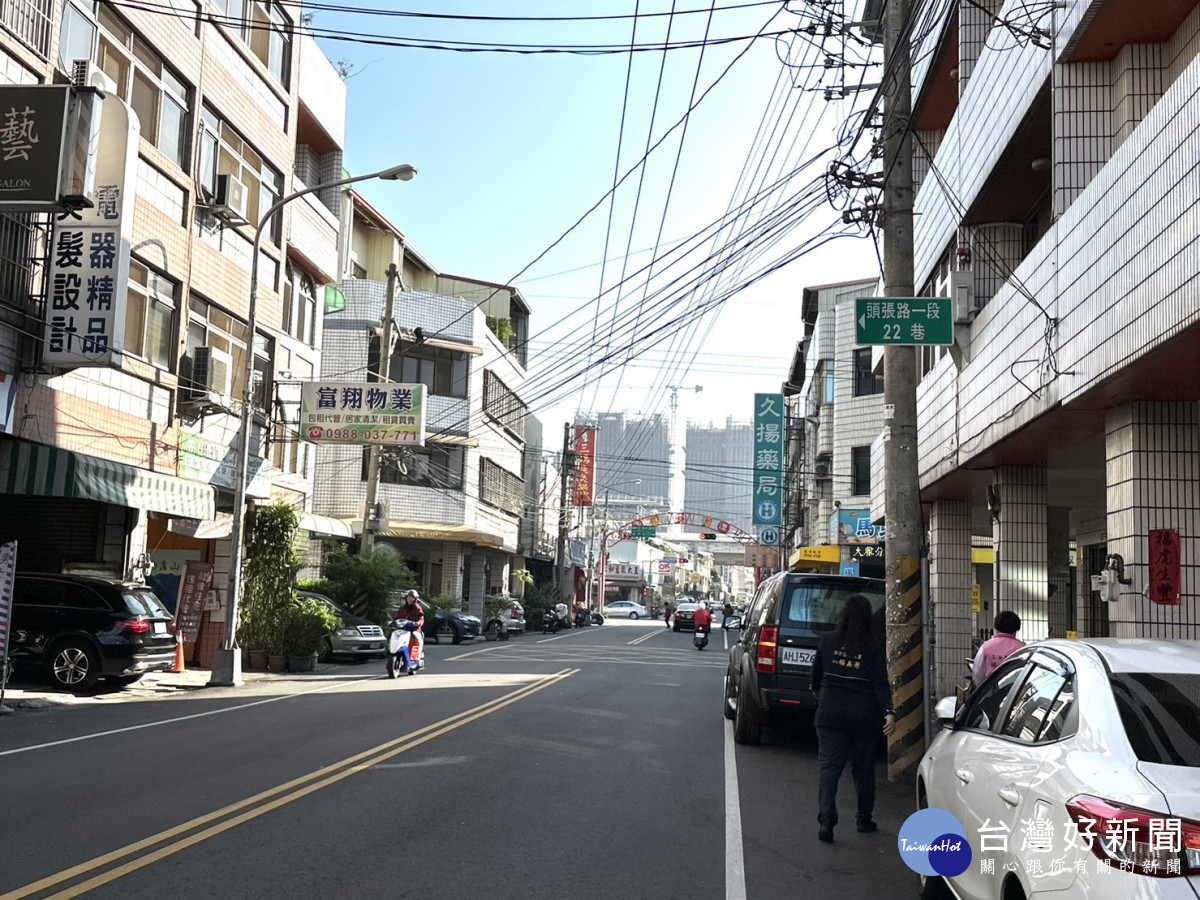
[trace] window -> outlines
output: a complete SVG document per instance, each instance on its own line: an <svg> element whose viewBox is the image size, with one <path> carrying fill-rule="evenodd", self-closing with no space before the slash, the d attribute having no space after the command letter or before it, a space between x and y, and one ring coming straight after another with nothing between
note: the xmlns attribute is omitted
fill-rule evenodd
<svg viewBox="0 0 1200 900"><path fill-rule="evenodd" d="M524 480L490 460L484 457L480 461L480 479L479 500L514 516L520 516L523 507L524 495Z"/></svg>
<svg viewBox="0 0 1200 900"><path fill-rule="evenodd" d="M971 699L962 717L961 727L991 731L1008 697L1025 670L1027 658L1023 657L1006 661L997 671Z"/></svg>
<svg viewBox="0 0 1200 900"><path fill-rule="evenodd" d="M256 226L264 213L282 197L283 175L270 165L226 123L211 108L205 107L202 114L203 122L200 139L198 174L201 186L211 195L215 195L218 175L231 175L243 183L247 192L247 220ZM278 244L281 236L282 218L280 210L269 228L270 238Z"/></svg>
<svg viewBox="0 0 1200 900"><path fill-rule="evenodd" d="M1041 735L1060 695L1069 682L1065 675L1040 666L1035 666L1015 697L1002 733L1026 743L1035 743L1043 739Z"/></svg>
<svg viewBox="0 0 1200 900"><path fill-rule="evenodd" d="M883 616L885 597L883 590L848 588L837 583L823 583L820 579L806 578L796 583L791 584L781 619L783 623L791 627L799 627L815 631L832 631L849 597L855 594L861 594L869 600L881 633L874 636L882 640Z"/></svg>
<svg viewBox="0 0 1200 900"><path fill-rule="evenodd" d="M174 321L177 293L177 284L149 269L134 258L130 261L125 333L125 350L143 358L163 369L172 370L174 362L176 336Z"/></svg>
<svg viewBox="0 0 1200 900"><path fill-rule="evenodd" d="M469 361L466 355L447 348L433 347L400 341L390 361L391 380L403 383L423 383L430 394L442 396L463 398L467 396ZM371 371L378 371L377 357Z"/></svg>
<svg viewBox="0 0 1200 900"><path fill-rule="evenodd" d="M48 59L50 44L51 26L55 0L0 0L0 22L44 59Z"/></svg>
<svg viewBox="0 0 1200 900"><path fill-rule="evenodd" d="M1200 716L1200 675L1185 673L1114 673L1110 678L1110 683L1122 723L1131 745L1139 760L1157 764L1195 768L1200 766L1200 739L1196 735L1195 723Z"/></svg>
<svg viewBox="0 0 1200 900"><path fill-rule="evenodd" d="M187 148L188 90L180 78L164 64L158 54L112 11L108 5L101 5L98 15L101 32L97 52L97 65L117 84L117 94L134 108L141 125L141 135L180 167L184 167Z"/></svg>
<svg viewBox="0 0 1200 900"><path fill-rule="evenodd" d="M189 322L187 336L187 354L188 362L182 375L186 378L191 377L191 363L195 358L195 351L198 347L207 346L228 355L228 384L220 383L214 384L214 390L223 394L228 386L228 397L240 400L244 395L248 325L193 293L189 303Z"/></svg>
<svg viewBox="0 0 1200 900"><path fill-rule="evenodd" d="M854 396L863 396L879 394L883 392L883 379L872 372L872 351L869 347L854 350Z"/></svg>
<svg viewBox="0 0 1200 900"><path fill-rule="evenodd" d="M290 336L312 346L315 339L315 328L317 301L315 284L311 276L288 261L286 268L283 295L283 305L282 328Z"/></svg>
<svg viewBox="0 0 1200 900"><path fill-rule="evenodd" d="M93 55L93 45L96 32L96 25L93 18L96 6L95 1L77 4L70 2L64 3L58 53L58 68L68 74L72 73L74 61L80 59L91 60Z"/></svg>
<svg viewBox="0 0 1200 900"><path fill-rule="evenodd" d="M484 370L484 412L499 423L519 440L524 440L525 432L525 421L528 414L526 405L491 370Z"/></svg>
<svg viewBox="0 0 1200 900"><path fill-rule="evenodd" d="M254 54L284 86L289 88L292 24L284 15L279 4L261 0L213 0L213 4L224 16L222 20L224 24L238 34Z"/></svg>
<svg viewBox="0 0 1200 900"><path fill-rule="evenodd" d="M851 495L856 496L869 496L871 492L871 452L870 447L851 447Z"/></svg>
<svg viewBox="0 0 1200 900"><path fill-rule="evenodd" d="M464 468L464 451L462 446L430 443L422 447L406 448L401 451L385 449L379 477L381 483L410 485L461 490L463 486ZM362 479L367 480L370 448L364 448Z"/></svg>

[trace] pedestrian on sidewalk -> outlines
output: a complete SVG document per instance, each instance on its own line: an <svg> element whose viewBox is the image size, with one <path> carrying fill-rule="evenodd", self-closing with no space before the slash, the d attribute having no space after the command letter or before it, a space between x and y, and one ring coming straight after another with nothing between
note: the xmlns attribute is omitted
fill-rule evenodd
<svg viewBox="0 0 1200 900"><path fill-rule="evenodd" d="M664 620L667 628L671 627L670 621L672 613L672 608L669 601L664 604Z"/></svg>
<svg viewBox="0 0 1200 900"><path fill-rule="evenodd" d="M822 639L812 663L811 688L818 701L815 722L818 740L819 791L818 804L819 840L831 843L838 819L836 803L838 784L849 760L857 795L857 831L864 833L874 832L877 826L873 819L875 795L875 760L880 734L889 735L895 728L895 717L887 674L883 635L874 633L871 603L863 595L855 594L848 598L838 618L835 630Z"/></svg>
<svg viewBox="0 0 1200 900"><path fill-rule="evenodd" d="M976 686L980 685L1002 662L1015 652L1026 645L1015 636L1021 625L1020 616L1008 609L997 614L994 623L995 635L981 646L974 659L972 666L972 677Z"/></svg>

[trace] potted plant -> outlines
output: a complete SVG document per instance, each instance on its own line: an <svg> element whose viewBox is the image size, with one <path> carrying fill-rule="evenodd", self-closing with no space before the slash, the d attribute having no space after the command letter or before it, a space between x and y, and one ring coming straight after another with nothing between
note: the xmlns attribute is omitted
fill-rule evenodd
<svg viewBox="0 0 1200 900"><path fill-rule="evenodd" d="M248 532L244 570L245 586L238 633L239 640L249 651L268 650L267 667L269 671L283 671L287 661L283 632L290 605L294 601L293 584L301 563L293 545L298 527L296 511L282 500L275 504L257 509ZM252 658L259 654L247 654Z"/></svg>
<svg viewBox="0 0 1200 900"><path fill-rule="evenodd" d="M289 660L288 666L290 671L313 671L317 655L326 638L333 634L340 626L340 620L324 603L315 599L295 599L285 616L282 632L282 648Z"/></svg>

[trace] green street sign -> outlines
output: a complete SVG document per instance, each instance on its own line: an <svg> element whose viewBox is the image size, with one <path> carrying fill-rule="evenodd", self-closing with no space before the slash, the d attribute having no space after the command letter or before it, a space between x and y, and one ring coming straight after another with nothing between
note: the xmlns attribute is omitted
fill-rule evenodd
<svg viewBox="0 0 1200 900"><path fill-rule="evenodd" d="M657 530L656 526L650 525L634 525L631 529L631 536L636 539L649 538L656 537Z"/></svg>
<svg viewBox="0 0 1200 900"><path fill-rule="evenodd" d="M856 301L856 342L861 345L913 346L950 345L954 344L953 301L949 298L896 298L858 297Z"/></svg>

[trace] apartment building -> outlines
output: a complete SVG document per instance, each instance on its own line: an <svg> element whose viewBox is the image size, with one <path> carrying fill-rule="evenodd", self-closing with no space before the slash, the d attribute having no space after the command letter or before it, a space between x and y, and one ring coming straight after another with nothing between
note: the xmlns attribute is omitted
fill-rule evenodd
<svg viewBox="0 0 1200 900"><path fill-rule="evenodd" d="M5 4L0 22L0 84L84 83L104 89L102 129L127 117L130 141L113 162L107 141L98 155L130 173L111 205L125 209L119 267L128 256L128 278L115 281L113 336L114 352L64 361L55 351L72 340L54 316L70 301L52 277L76 226L45 213L0 213L0 368L5 403L0 446L0 539L18 539L20 569L91 571L146 578L173 607L178 574L190 559L214 564L214 588L192 659L206 665L225 628L237 421L246 397L253 405L251 500L284 500L304 511L311 497L312 455L281 423L286 384L318 373L321 287L336 278L339 192L316 193L288 205L264 224L258 263L257 329L248 333L253 226L286 194L341 174L346 88L313 41L296 33L298 8L266 0L138 7L73 0L16 0Z"/></svg>
<svg viewBox="0 0 1200 900"><path fill-rule="evenodd" d="M385 306L387 269L394 264L399 272L394 314L398 336L390 357L389 381L424 384L426 391L426 430L424 446L387 449L381 466L377 498L381 507L374 546L391 548L406 560L424 594L461 597L479 614L488 595L520 593L512 573L536 559L544 565L553 543L548 530L556 521L542 513L545 489L541 465L540 428L519 396L526 376L521 357L509 341L527 330L528 308L517 288L442 274L404 240L404 235L353 191L347 193L349 228L344 233L343 259L348 276L337 284L338 302L325 312L322 377L356 380L379 369L380 323ZM317 457L316 512L329 519L343 521L357 535L363 529L369 449L357 445L319 446Z"/></svg>
<svg viewBox="0 0 1200 900"><path fill-rule="evenodd" d="M859 347L855 340L855 299L876 294L877 279L863 280L804 288L802 300L803 338L798 344L783 390L787 407L787 476L785 502L784 551L791 567L874 577L883 577L883 526L872 523L871 495L882 487L882 476L871 450L883 424L883 379L875 371L871 347Z"/></svg>
<svg viewBox="0 0 1200 900"><path fill-rule="evenodd" d="M753 530L751 494L753 461L753 424L728 417L722 425L687 423L684 468L684 505L687 511L706 514L747 531ZM687 526L686 531L705 530L694 526Z"/></svg>
<svg viewBox="0 0 1200 900"><path fill-rule="evenodd" d="M1018 612L1024 640L1073 635L1200 638L1200 589L1195 555L1200 534L1200 372L1194 363L1200 350L1200 257L1194 251L1197 192L1191 163L1200 153L1200 139L1193 126L1200 97L1200 5L1193 2L1158 4L1150 15L1126 0L1068 0L1041 13L1005 7L1044 31L1046 41L1004 26L996 2L945 5L941 22L928 29L913 74L916 151L915 282L922 296L961 296L955 348L923 357L918 397L922 502L927 516L936 677L927 680L940 695L951 689L972 640L1002 608ZM972 605L972 545L981 537L993 545L993 603Z"/></svg>

